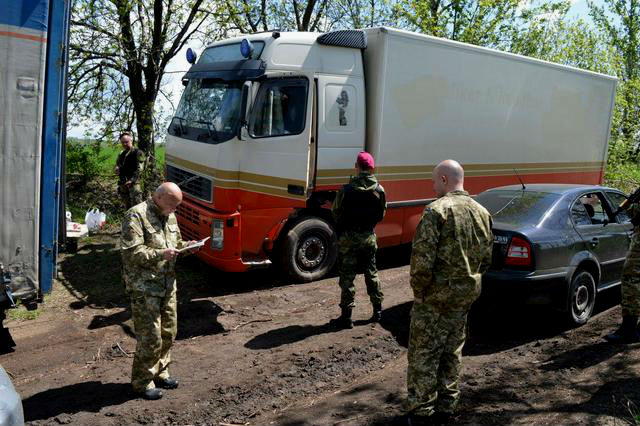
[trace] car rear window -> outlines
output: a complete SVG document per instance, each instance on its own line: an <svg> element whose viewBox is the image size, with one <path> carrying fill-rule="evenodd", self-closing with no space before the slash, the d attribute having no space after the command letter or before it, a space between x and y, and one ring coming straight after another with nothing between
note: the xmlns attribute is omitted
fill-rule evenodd
<svg viewBox="0 0 640 426"><path fill-rule="evenodd" d="M529 225L534 226L538 225L552 205L560 198L560 195L551 193L516 190L495 190L484 192L476 196L475 200L485 207L493 217L494 222L499 222L517 225Z"/></svg>

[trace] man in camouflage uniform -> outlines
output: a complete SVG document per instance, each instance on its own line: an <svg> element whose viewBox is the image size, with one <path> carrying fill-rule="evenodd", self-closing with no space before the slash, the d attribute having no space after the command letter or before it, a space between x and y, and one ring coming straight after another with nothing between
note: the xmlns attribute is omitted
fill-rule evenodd
<svg viewBox="0 0 640 426"><path fill-rule="evenodd" d="M131 132L125 132L120 135L119 139L123 149L116 160L115 172L118 176L118 192L127 210L133 206L142 202L142 193L139 181L144 167L144 153L133 146L133 138Z"/></svg>
<svg viewBox="0 0 640 426"><path fill-rule="evenodd" d="M358 154L355 165L357 176L352 178L337 194L332 207L332 213L339 231L338 252L339 272L340 276L339 283L341 290L341 316L329 322L332 326L340 328L353 328L353 323L351 317L352 311L355 306L355 287L354 282L359 265L363 267L368 295L373 306L372 322L380 322L382 307L383 297L378 276L375 259L377 248L376 235L374 231L375 225L383 219L386 209L386 199L384 190L373 174L374 165L374 158L368 153L363 151Z"/></svg>
<svg viewBox="0 0 640 426"><path fill-rule="evenodd" d="M631 220L634 225L634 230L623 268L622 276L621 289L622 296L621 300L622 314L622 323L618 330L607 335L604 338L611 343L622 343L626 344L640 342L640 335L637 327L638 317L640 314L640 206L636 203L631 206L629 213ZM626 207L624 202L622 208Z"/></svg>
<svg viewBox="0 0 640 426"><path fill-rule="evenodd" d="M176 284L174 268L179 249L185 247L189 244L182 240L174 212L182 200L182 191L173 183L164 183L157 188L152 197L128 210L122 226L120 243L123 267L123 277L132 306L132 314L137 342L136 351L132 368L132 383L133 391L146 399L158 399L162 397L162 393L156 386L166 389L172 389L178 387L178 381L170 376L168 368L171 361L170 350L177 334L177 317Z"/></svg>
<svg viewBox="0 0 640 426"><path fill-rule="evenodd" d="M414 295L414 302L411 315L407 378L408 396L406 403L408 415L398 418L397 424L419 425L435 423L447 423L451 420L459 399L458 379L461 368L462 349L465 341L465 328L469 309L481 292L481 276L490 266L493 242L491 217L487 210L472 199L463 187L464 172L461 165L451 159L440 163L433 171L433 182L435 194L438 198L426 207L413 240L410 275L410 280Z"/></svg>

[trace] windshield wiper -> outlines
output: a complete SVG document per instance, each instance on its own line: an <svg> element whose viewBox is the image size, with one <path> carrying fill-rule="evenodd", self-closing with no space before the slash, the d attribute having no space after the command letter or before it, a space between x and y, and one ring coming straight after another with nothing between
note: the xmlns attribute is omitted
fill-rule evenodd
<svg viewBox="0 0 640 426"><path fill-rule="evenodd" d="M174 119L176 119L179 121L179 125L180 135L177 136L180 136L187 133L183 125L183 121L185 120L183 117L175 116L174 115Z"/></svg>
<svg viewBox="0 0 640 426"><path fill-rule="evenodd" d="M194 119L193 123L203 124L207 126L208 134L208 136L215 140L219 140L217 131L211 122L205 121L195 121Z"/></svg>

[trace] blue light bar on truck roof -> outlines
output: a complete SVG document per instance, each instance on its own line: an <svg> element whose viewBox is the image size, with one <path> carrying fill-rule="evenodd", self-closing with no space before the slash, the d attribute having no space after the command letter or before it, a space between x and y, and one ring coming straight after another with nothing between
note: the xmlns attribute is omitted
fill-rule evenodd
<svg viewBox="0 0 640 426"><path fill-rule="evenodd" d="M253 47L252 43L247 39L243 39L241 43L240 48L242 56L248 59L251 59L254 50Z"/></svg>

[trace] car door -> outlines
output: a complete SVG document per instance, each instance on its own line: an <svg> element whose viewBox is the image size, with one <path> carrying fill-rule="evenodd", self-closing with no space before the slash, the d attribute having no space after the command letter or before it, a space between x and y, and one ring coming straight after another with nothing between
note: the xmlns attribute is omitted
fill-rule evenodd
<svg viewBox="0 0 640 426"><path fill-rule="evenodd" d="M620 231L620 224L612 223L605 226L606 221L611 221L611 217L609 204L602 191L591 191L583 193L575 200L571 209L571 213L576 230L584 242L587 248L599 262L601 270L601 278L598 284L599 288L605 287L619 281L621 267L625 257L621 252L628 244L626 233Z"/></svg>
<svg viewBox="0 0 640 426"><path fill-rule="evenodd" d="M611 221L605 228L608 233L615 234L616 238L620 243L616 248L617 250L616 261L613 265L614 283L621 279L623 265L633 232L634 227L627 213L623 211L616 216L615 221ZM615 191L609 190L604 192L608 200L610 212L614 212L618 207L626 198L625 194Z"/></svg>

